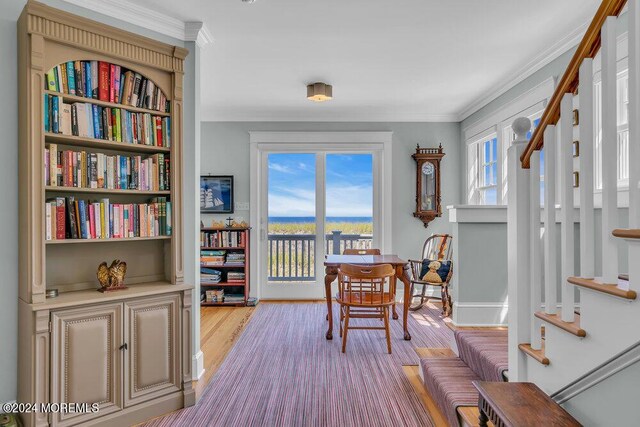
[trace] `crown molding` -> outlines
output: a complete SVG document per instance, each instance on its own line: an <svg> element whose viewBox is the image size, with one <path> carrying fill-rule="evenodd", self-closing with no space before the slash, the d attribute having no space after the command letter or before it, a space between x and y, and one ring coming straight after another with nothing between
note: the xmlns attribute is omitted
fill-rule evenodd
<svg viewBox="0 0 640 427"><path fill-rule="evenodd" d="M455 123L459 122L458 114L432 114L424 112L408 111L376 111L356 112L343 109L330 112L320 113L316 111L293 111L289 109L274 110L235 108L226 107L222 108L211 108L202 107L201 112L201 121L206 122L402 122L407 123L420 122L450 122Z"/></svg>
<svg viewBox="0 0 640 427"><path fill-rule="evenodd" d="M205 24L200 22L186 22L171 16L143 6L138 5L126 0L62 0L67 3L91 10L110 17L177 39L183 41L195 41L201 48L213 41L211 34Z"/></svg>
<svg viewBox="0 0 640 427"><path fill-rule="evenodd" d="M198 47L203 48L208 44L213 42L213 38L211 34L206 25L202 22L185 22L185 41L194 41Z"/></svg>
<svg viewBox="0 0 640 427"><path fill-rule="evenodd" d="M473 101L458 114L459 121L463 121L470 116L532 75L572 48L578 45L582 39L591 21L587 21L534 58L514 73L514 76L505 83L501 83L489 89L482 95Z"/></svg>

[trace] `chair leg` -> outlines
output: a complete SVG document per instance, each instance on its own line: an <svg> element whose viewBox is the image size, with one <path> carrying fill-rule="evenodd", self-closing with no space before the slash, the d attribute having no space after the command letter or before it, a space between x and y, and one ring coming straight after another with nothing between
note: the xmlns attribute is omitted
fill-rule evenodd
<svg viewBox="0 0 640 427"><path fill-rule="evenodd" d="M450 316L452 313L452 300L449 292L448 285L444 285L443 287L442 285L443 293L443 307L445 311L445 316Z"/></svg>
<svg viewBox="0 0 640 427"><path fill-rule="evenodd" d="M350 316L350 308L351 307L347 306L346 311L344 327L342 339L343 339L342 346L342 353L345 353L346 349L346 345L348 332L348 328Z"/></svg>
<svg viewBox="0 0 640 427"><path fill-rule="evenodd" d="M392 353L391 346L391 339L390 335L389 320L388 309L386 306L384 309L384 318L386 337L388 353L390 354Z"/></svg>
<svg viewBox="0 0 640 427"><path fill-rule="evenodd" d="M342 337L343 331L344 310L344 307L342 306L340 306L340 313L339 332L339 336Z"/></svg>

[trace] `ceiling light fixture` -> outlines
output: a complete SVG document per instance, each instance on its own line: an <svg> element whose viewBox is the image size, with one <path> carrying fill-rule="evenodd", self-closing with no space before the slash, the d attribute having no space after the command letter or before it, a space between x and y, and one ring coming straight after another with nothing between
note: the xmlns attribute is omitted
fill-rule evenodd
<svg viewBox="0 0 640 427"><path fill-rule="evenodd" d="M320 82L318 82L307 85L307 99L316 102L322 102L327 101L332 99L332 86L328 84Z"/></svg>
<svg viewBox="0 0 640 427"><path fill-rule="evenodd" d="M257 0L242 0L242 2L249 3L253 3Z"/></svg>

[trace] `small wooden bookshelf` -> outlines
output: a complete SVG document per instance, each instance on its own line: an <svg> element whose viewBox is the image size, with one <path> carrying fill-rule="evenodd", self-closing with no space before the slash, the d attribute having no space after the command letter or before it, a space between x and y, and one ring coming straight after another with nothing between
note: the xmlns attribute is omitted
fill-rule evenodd
<svg viewBox="0 0 640 427"><path fill-rule="evenodd" d="M249 289L250 271L249 267L250 237L250 228L241 228L237 227L227 228L206 228L201 228L201 306L245 306L249 297ZM217 291L224 291L225 301L211 301L207 296L207 291ZM213 283L205 278L206 274L204 268L219 272L219 282ZM223 263L205 264L205 258L224 259ZM227 264L230 255L232 259L242 259L243 263ZM240 274L243 279L229 280L229 274ZM230 301L226 295L237 297ZM239 295L243 296L241 302L236 299Z"/></svg>

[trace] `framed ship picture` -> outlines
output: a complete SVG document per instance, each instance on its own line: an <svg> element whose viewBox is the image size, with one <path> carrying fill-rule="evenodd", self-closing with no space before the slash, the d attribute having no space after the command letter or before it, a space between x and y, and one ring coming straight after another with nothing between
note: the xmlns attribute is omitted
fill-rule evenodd
<svg viewBox="0 0 640 427"><path fill-rule="evenodd" d="M221 213L225 214L234 212L234 185L233 176L200 176L200 211L203 213Z"/></svg>

